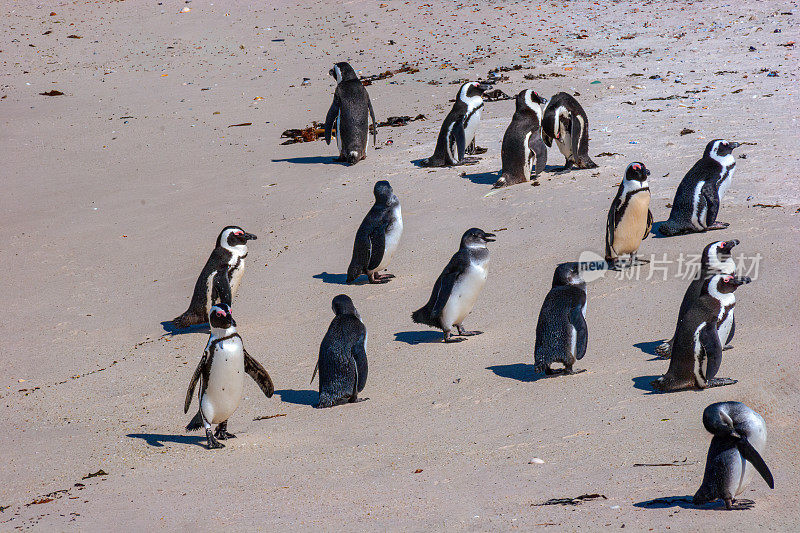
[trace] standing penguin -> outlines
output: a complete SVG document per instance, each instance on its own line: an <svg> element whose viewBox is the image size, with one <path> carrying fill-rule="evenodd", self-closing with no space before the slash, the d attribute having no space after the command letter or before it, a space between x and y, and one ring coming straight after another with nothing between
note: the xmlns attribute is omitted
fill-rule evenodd
<svg viewBox="0 0 800 533"><path fill-rule="evenodd" d="M473 308L478 296L486 281L489 253L485 243L495 241L495 235L474 227L463 234L458 252L454 254L448 264L435 282L429 301L423 307L412 313L412 320L416 323L424 324L444 330L444 342L458 342L466 339L452 337L454 326L460 336L479 335L481 331L467 331L462 326L463 321Z"/></svg>
<svg viewBox="0 0 800 533"><path fill-rule="evenodd" d="M554 139L559 149L566 159L565 169L574 166L580 169L596 168L597 166L590 158L588 152L588 118L582 107L574 97L564 92L560 92L552 97L544 112L542 123L542 138L549 148Z"/></svg>
<svg viewBox="0 0 800 533"><path fill-rule="evenodd" d="M229 306L223 303L212 307L210 314L211 333L203 355L190 381L185 400L184 413L188 412L197 382L200 381L199 398L199 410L186 427L187 432L205 427L209 449L225 447L216 439L225 440L236 436L227 432L227 421L237 408L242 398L245 372L253 378L268 398L273 395L274 385L269 375L262 365L250 356L244 348ZM218 424L212 435L211 424Z"/></svg>
<svg viewBox="0 0 800 533"><path fill-rule="evenodd" d="M376 123L373 108L367 91L357 76L353 68L346 62L339 62L330 70L330 74L336 79L337 83L332 104L327 114L325 124L325 143L330 144L332 126L336 123L336 138L339 155L336 161L346 162L352 165L365 158L369 133L369 116L371 116L373 125L373 145L376 145Z"/></svg>
<svg viewBox="0 0 800 533"><path fill-rule="evenodd" d="M680 324L687 311L692 307L701 294L703 286L706 280L716 274L734 275L736 266L731 254L732 248L740 242L735 240L717 241L706 246L701 257L701 266L699 274L693 279L686 291L680 307L677 324ZM733 309L729 313L730 327L725 329L729 330L726 338L720 337L720 342L723 346L723 350L731 348L730 343L733 337L735 329L735 323ZM669 359L675 337L669 340L663 343L655 349L656 355Z"/></svg>
<svg viewBox="0 0 800 533"><path fill-rule="evenodd" d="M316 407L321 408L360 401L357 396L365 387L368 369L366 351L367 331L350 297L342 294L335 297L331 303L335 315L321 344L317 363L311 380L312 384L319 369L319 401Z"/></svg>
<svg viewBox="0 0 800 533"><path fill-rule="evenodd" d="M703 481L701 486L694 496L693 503L699 505L719 499L723 500L727 509L731 509L735 497L743 492L756 470L761 475L771 489L774 489L774 479L761 455L765 447L767 434L764 419L757 413L742 403L733 401L712 403L703 411L703 423L706 429L714 435L709 447Z"/></svg>
<svg viewBox="0 0 800 533"><path fill-rule="evenodd" d="M580 274L577 262L560 264L555 270L551 289L545 298L538 319L534 352L534 371L548 375L560 373L569 374L584 372L585 370L573 371L573 364L585 356L588 340L588 329L585 319L587 302L586 285ZM549 368L552 363L563 363L565 368L561 371Z"/></svg>
<svg viewBox="0 0 800 533"><path fill-rule="evenodd" d="M750 278L718 274L704 281L700 296L677 325L669 367L666 374L651 382L654 389L666 392L691 388L702 389L719 386L736 384L737 380L715 377L722 361L722 348L721 339L726 338L729 332L724 329L730 325L729 316L735 305L734 291L741 285L750 283Z"/></svg>
<svg viewBox="0 0 800 533"><path fill-rule="evenodd" d="M611 269L617 269L619 265L618 256L630 253L630 267L636 265L636 254L643 239L647 238L653 223L653 217L649 208L651 196L648 181L649 171L642 162L633 162L626 169L625 174L610 208L607 221L605 252L605 259L609 264Z"/></svg>
<svg viewBox="0 0 800 533"><path fill-rule="evenodd" d="M729 185L735 170L735 159L732 152L740 143L717 139L708 143L702 156L686 174L677 188L668 220L661 224L658 229L662 235L671 236L686 233L725 229L730 224L717 221L721 198Z"/></svg>
<svg viewBox="0 0 800 533"><path fill-rule="evenodd" d="M435 167L452 166L463 162L465 153L475 153L475 135L481 119L481 111L484 105L482 95L489 87L478 82L468 82L461 86L457 95L454 105L442 124L433 156L419 162L424 167Z"/></svg>
<svg viewBox="0 0 800 533"><path fill-rule="evenodd" d="M215 247L200 274L196 282L190 305L187 311L173 320L173 324L179 328L183 328L208 322L209 318L209 310L214 303L221 302L231 305L232 298L237 292L243 275L245 264L244 260L248 254L247 241L257 239L255 235L246 232L238 226L226 226L218 236Z"/></svg>
<svg viewBox="0 0 800 533"><path fill-rule="evenodd" d="M347 284L352 283L363 273L368 275L369 283L385 283L395 276L391 274L378 274L387 267L392 256L396 250L403 230L403 224L400 203L388 181L378 181L374 187L375 203L361 223L356 234L352 258L347 275Z"/></svg>
<svg viewBox="0 0 800 533"><path fill-rule="evenodd" d="M541 126L542 114L541 105L548 101L529 88L520 92L516 97L516 110L504 135L501 149L502 171L501 176L492 188L496 188L521 183L529 180L532 173L536 176L543 171L546 165L547 149L541 137Z"/></svg>

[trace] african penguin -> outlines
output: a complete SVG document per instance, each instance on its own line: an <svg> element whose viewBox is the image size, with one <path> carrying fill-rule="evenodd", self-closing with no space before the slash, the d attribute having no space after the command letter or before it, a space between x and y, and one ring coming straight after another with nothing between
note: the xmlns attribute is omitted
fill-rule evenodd
<svg viewBox="0 0 800 533"><path fill-rule="evenodd" d="M352 165L365 158L369 134L369 119L371 115L373 126L373 145L375 145L377 128L373 108L367 91L348 62L338 62L329 72L335 78L337 83L332 104L327 114L325 124L325 140L328 145L331 140L331 131L335 122L336 128L336 138L339 155L336 161L346 162Z"/></svg>
<svg viewBox="0 0 800 533"><path fill-rule="evenodd" d="M364 389L367 377L368 369L366 350L367 331L350 297L342 294L335 297L331 303L335 315L321 343L318 359L311 381L312 383L319 369L319 400L316 407L321 408L330 407L347 403L353 403L364 400L358 398L358 393Z"/></svg>
<svg viewBox="0 0 800 533"><path fill-rule="evenodd" d="M693 503L699 505L719 499L723 500L727 509L731 509L735 497L743 492L757 470L770 488L774 490L774 479L761 454L765 448L767 433L764 419L757 413L742 403L734 401L713 403L704 409L703 416L703 423L706 429L714 435L709 446L704 476L701 486L694 496Z"/></svg>
<svg viewBox="0 0 800 533"><path fill-rule="evenodd" d="M403 224L400 203L388 181L378 181L374 187L375 202L357 230L353 250L352 259L347 272L347 283L353 283L362 273L367 274L370 283L385 283L395 276L391 274L378 274L387 267L392 256L396 250L403 230Z"/></svg>
<svg viewBox="0 0 800 533"><path fill-rule="evenodd" d="M516 97L516 109L511 122L504 134L501 149L502 170L501 176L493 187L495 188L522 183L529 180L532 172L536 178L544 169L546 164L547 149L541 137L541 124L542 114L541 105L548 101L529 88L520 92Z"/></svg>
<svg viewBox="0 0 800 533"><path fill-rule="evenodd" d="M717 221L722 195L730 184L735 168L735 159L731 152L740 145L736 142L729 142L722 139L717 139L708 143L702 156L686 174L677 188L668 220L661 224L658 229L662 235L671 236L686 233L725 229L730 224Z"/></svg>
<svg viewBox="0 0 800 533"><path fill-rule="evenodd" d="M412 313L412 318L415 323L424 324L444 330L444 342L458 342L466 339L452 337L454 326L460 336L479 335L481 331L467 331L462 326L463 321L473 308L478 296L486 281L489 253L485 243L495 241L495 235L477 228L473 228L466 231L462 236L459 250L453 256L435 283L429 300L425 306Z"/></svg>
<svg viewBox="0 0 800 533"><path fill-rule="evenodd" d="M734 291L741 285L749 283L751 278L717 274L704 281L700 296L683 316L676 329L669 368L666 374L651 382L655 390L664 391L673 391L691 388L702 389L719 386L736 384L737 380L715 377L722 361L722 344L719 339L727 337L727 332L723 330L729 322L729 316L735 304Z"/></svg>
<svg viewBox="0 0 800 533"><path fill-rule="evenodd" d="M574 371L573 366L577 360L582 359L586 353L588 338L588 330L585 318L587 303L586 285L580 274L577 262L559 264L554 273L552 287L546 296L541 308L537 325L534 352L534 371L548 375L560 373L571 374L582 372L585 370ZM563 363L564 369L550 369L552 363Z"/></svg>
<svg viewBox="0 0 800 533"><path fill-rule="evenodd" d="M596 168L597 166L590 158L588 152L588 118L583 108L574 97L564 92L560 92L552 97L544 112L542 123L542 138L549 148L554 139L559 149L566 159L565 169L574 166L580 169Z"/></svg>
<svg viewBox="0 0 800 533"><path fill-rule="evenodd" d="M188 412L197 382L200 380L199 397L199 410L186 427L187 432L205 427L209 449L225 447L216 439L225 440L236 436L227 432L227 421L237 408L242 398L245 372L253 378L267 397L271 397L274 391L273 382L264 367L249 355L244 348L228 305L223 303L212 307L210 313L211 333L203 355L190 381L185 400L184 413ZM211 424L218 424L212 435Z"/></svg>
<svg viewBox="0 0 800 533"><path fill-rule="evenodd" d="M653 223L653 217L649 208L651 195L648 182L649 171L642 162L634 162L627 167L622 181L608 213L606 234L605 259L611 269L619 268L619 255L630 254L629 267L637 264L636 255L643 239L647 238Z"/></svg>
<svg viewBox="0 0 800 533"><path fill-rule="evenodd" d="M723 274L734 275L736 264L731 255L732 248L740 243L737 239L725 241L717 241L706 246L702 253L700 271L690 284L685 293L679 311L677 324L680 324L688 309L692 307L701 293L704 282L715 274ZM719 330L728 330L727 337L719 337L724 350L731 348L730 343L734 335L735 325L733 309L731 309L728 318L731 326ZM663 343L655 349L656 355L669 359L675 336L670 340Z"/></svg>
<svg viewBox="0 0 800 533"><path fill-rule="evenodd" d="M452 166L463 162L465 153L474 152L475 135L481 119L481 111L484 104L482 96L489 86L476 82L468 82L461 86L457 95L454 105L442 124L434 153L431 157L421 161L420 165L424 167L435 167Z"/></svg>
<svg viewBox="0 0 800 533"><path fill-rule="evenodd" d="M257 239L255 235L246 232L238 226L227 226L220 233L217 238L215 247L200 274L196 282L190 305L187 311L173 320L174 325L179 328L183 328L198 324L206 323L209 317L208 313L212 305L217 302L221 302L231 305L233 296L237 293L244 270L245 264L244 260L248 252L247 241Z"/></svg>

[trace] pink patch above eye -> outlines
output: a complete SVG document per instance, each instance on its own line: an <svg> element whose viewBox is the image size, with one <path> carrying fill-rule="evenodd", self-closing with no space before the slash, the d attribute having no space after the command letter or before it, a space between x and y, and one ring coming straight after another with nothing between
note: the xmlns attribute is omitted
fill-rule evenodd
<svg viewBox="0 0 800 533"><path fill-rule="evenodd" d="M640 165L636 164L634 164L632 168L635 170L640 170Z"/></svg>

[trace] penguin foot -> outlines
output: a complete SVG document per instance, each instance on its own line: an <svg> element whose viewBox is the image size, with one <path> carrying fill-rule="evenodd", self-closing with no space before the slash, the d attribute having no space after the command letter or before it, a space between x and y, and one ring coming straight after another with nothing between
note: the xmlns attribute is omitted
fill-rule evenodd
<svg viewBox="0 0 800 533"><path fill-rule="evenodd" d="M731 498L732 499L724 499L725 506L727 510L731 510L733 508L733 504L735 501L735 500Z"/></svg>
<svg viewBox="0 0 800 533"><path fill-rule="evenodd" d="M730 224L729 223L719 222L715 222L707 227L707 231L718 230L720 230L728 228Z"/></svg>
<svg viewBox="0 0 800 533"><path fill-rule="evenodd" d="M369 283L372 284L384 284L389 282L391 280L388 278L369 277Z"/></svg>
<svg viewBox="0 0 800 533"><path fill-rule="evenodd" d="M732 385L738 383L738 381L730 378L712 378L708 380L706 388L718 387L721 386Z"/></svg>
<svg viewBox="0 0 800 533"><path fill-rule="evenodd" d="M463 329L462 327L458 326L457 325L458 335L461 336L474 336L479 335L483 333L482 331L473 330L473 331Z"/></svg>
<svg viewBox="0 0 800 533"><path fill-rule="evenodd" d="M667 341L655 348L655 355L661 358L670 358L672 347L672 343L669 341Z"/></svg>
<svg viewBox="0 0 800 533"><path fill-rule="evenodd" d="M225 440L235 438L237 436L227 431L227 422L222 422L224 423L219 424L216 429L213 436L220 440Z"/></svg>
<svg viewBox="0 0 800 533"><path fill-rule="evenodd" d="M452 343L461 342L467 339L464 338L458 337L453 337L451 333L449 332L445 332L444 335L443 342L446 343Z"/></svg>
<svg viewBox="0 0 800 533"><path fill-rule="evenodd" d="M566 368L563 370L563 374L568 375L573 375L581 373L586 372L586 369L580 369L574 370L571 368Z"/></svg>
<svg viewBox="0 0 800 533"><path fill-rule="evenodd" d="M728 344L723 347L723 351L731 349L735 347L731 344Z"/></svg>
<svg viewBox="0 0 800 533"><path fill-rule="evenodd" d="M214 436L210 428L206 428L206 433L208 445L208 449L216 449L223 448L226 446L219 442Z"/></svg>
<svg viewBox="0 0 800 533"><path fill-rule="evenodd" d="M485 154L488 150L487 148L478 146L475 146L471 153L470 154L480 155L481 154Z"/></svg>
<svg viewBox="0 0 800 533"><path fill-rule="evenodd" d="M638 258L639 257L632 259L632 265L630 266L636 265L650 264L650 260L646 259Z"/></svg>

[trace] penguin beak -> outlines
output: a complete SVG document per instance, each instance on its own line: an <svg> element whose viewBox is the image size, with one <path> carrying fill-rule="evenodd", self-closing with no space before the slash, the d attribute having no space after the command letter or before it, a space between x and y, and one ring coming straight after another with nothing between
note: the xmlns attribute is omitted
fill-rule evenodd
<svg viewBox="0 0 800 533"><path fill-rule="evenodd" d="M497 239L494 238L496 237L495 234L489 233L484 233L483 238L484 241L489 242L493 242Z"/></svg>
<svg viewBox="0 0 800 533"><path fill-rule="evenodd" d="M652 173L650 171L649 169L645 169L645 175L648 176Z"/></svg>
<svg viewBox="0 0 800 533"><path fill-rule="evenodd" d="M740 143L736 142L727 142L728 146L732 149L734 149L740 146Z"/></svg>
<svg viewBox="0 0 800 533"><path fill-rule="evenodd" d="M548 99L541 97L540 98L541 102L539 103L544 104L546 104L548 101Z"/></svg>
<svg viewBox="0 0 800 533"><path fill-rule="evenodd" d="M253 234L248 233L244 233L243 238L246 240L244 241L251 240L256 240L257 238L257 236Z"/></svg>
<svg viewBox="0 0 800 533"><path fill-rule="evenodd" d="M481 91L482 93L489 90L492 87L484 82L482 82L478 84L477 89Z"/></svg>
<svg viewBox="0 0 800 533"><path fill-rule="evenodd" d="M744 276L736 276L732 281L732 283L736 286L740 286L745 284L749 284L752 281L750 277Z"/></svg>

